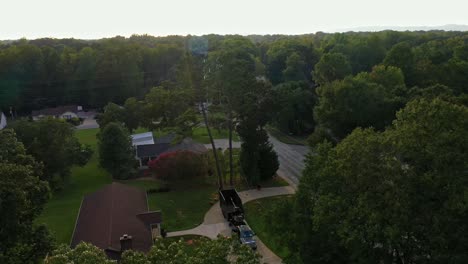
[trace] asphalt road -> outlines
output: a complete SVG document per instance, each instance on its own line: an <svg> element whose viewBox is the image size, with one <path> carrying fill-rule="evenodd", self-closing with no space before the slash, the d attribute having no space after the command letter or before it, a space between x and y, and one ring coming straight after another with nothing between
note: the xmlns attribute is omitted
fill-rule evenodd
<svg viewBox="0 0 468 264"><path fill-rule="evenodd" d="M304 162L305 158L310 149L306 146L298 145L292 145L283 143L275 138L269 134L270 141L273 145L275 150L278 155L280 166L279 170L277 172L279 176L290 181L288 182L295 187L299 184L299 180L302 175L305 166Z"/></svg>
<svg viewBox="0 0 468 264"><path fill-rule="evenodd" d="M304 162L305 157L309 151L309 149L307 146L286 144L269 135L270 141L273 145L275 150L278 155L280 166L279 170L277 172L279 176L287 180L289 184L296 188L298 184L304 168L305 167ZM215 144L216 148L228 149L228 139L216 139ZM240 148L240 142L233 142L233 148ZM211 149L211 144L204 144L207 148Z"/></svg>

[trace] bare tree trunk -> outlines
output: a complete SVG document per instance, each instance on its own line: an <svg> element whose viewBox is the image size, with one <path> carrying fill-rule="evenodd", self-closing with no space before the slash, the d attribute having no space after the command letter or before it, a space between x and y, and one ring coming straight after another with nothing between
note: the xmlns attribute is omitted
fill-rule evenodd
<svg viewBox="0 0 468 264"><path fill-rule="evenodd" d="M215 161L216 165L217 175L218 176L219 188L221 189L225 188L223 186L222 176L218 158L217 151L208 123L205 107L203 102L200 102L202 113L207 131L210 141L212 148Z"/></svg>
<svg viewBox="0 0 468 264"><path fill-rule="evenodd" d="M199 101L204 121L210 141L215 161L219 187L221 190L224 188L222 179L222 175L219 163L219 160L217 151L213 138L208 122L206 111L204 103L204 98L202 88L200 84L196 85L196 86L199 93ZM194 73L192 66L193 66L193 62L194 61L190 60L191 64L190 65L192 74ZM192 76L191 74L192 83L193 85L195 79L193 75ZM203 74L203 79L205 79L204 72ZM205 63L205 59L203 59L203 63Z"/></svg>
<svg viewBox="0 0 468 264"><path fill-rule="evenodd" d="M231 126L233 125L232 118L232 111L229 109L229 148L229 161L230 179L230 185L232 188L233 184L233 161L232 144L232 131L233 127Z"/></svg>

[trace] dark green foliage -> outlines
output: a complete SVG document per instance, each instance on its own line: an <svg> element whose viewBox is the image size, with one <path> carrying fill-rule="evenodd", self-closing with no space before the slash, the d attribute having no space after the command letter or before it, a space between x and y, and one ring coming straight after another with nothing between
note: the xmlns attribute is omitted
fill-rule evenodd
<svg viewBox="0 0 468 264"><path fill-rule="evenodd" d="M285 81L302 80L310 81L310 73L317 62L319 58L318 53L310 39L297 37L290 38L283 38L271 44L266 54L267 75L271 82L275 85Z"/></svg>
<svg viewBox="0 0 468 264"><path fill-rule="evenodd" d="M121 124L112 122L103 127L98 136L99 160L101 166L105 169L116 179L126 179L130 178L134 175L136 166L135 151L128 131Z"/></svg>
<svg viewBox="0 0 468 264"><path fill-rule="evenodd" d="M46 181L42 181L39 177L42 172L42 168L41 164L36 162L32 156L26 154L23 144L17 141L15 134L13 130L7 129L0 132L0 169L0 263L36 263L42 258L51 250L53 241L45 227L35 225L34 220L41 212L45 203L49 197L49 187Z"/></svg>
<svg viewBox="0 0 468 264"><path fill-rule="evenodd" d="M312 88L305 82L287 82L276 86L273 88L275 104L275 110L273 114L272 123L279 128L282 132L300 135L313 131L315 123L313 119L313 109L315 105L316 97Z"/></svg>
<svg viewBox="0 0 468 264"><path fill-rule="evenodd" d="M15 131L20 141L25 145L27 152L33 156L38 161L44 163L44 172L40 179L47 180L53 189L59 188L63 184L63 180L68 176L73 165L77 165L82 166L86 164L92 153L89 147L80 144L74 135L74 131L72 126L64 120L54 119L51 118L33 122L25 120L20 120L14 123L12 127Z"/></svg>
<svg viewBox="0 0 468 264"><path fill-rule="evenodd" d="M114 122L123 124L125 119L125 116L126 112L124 108L114 103L110 102L104 107L104 111L96 116L97 122L98 123L100 127L104 127L108 124L112 122Z"/></svg>
<svg viewBox="0 0 468 264"><path fill-rule="evenodd" d="M333 81L342 79L348 75L350 75L352 72L351 66L347 57L342 54L338 53L327 53L321 57L320 61L316 64L313 73L312 71L313 78L315 82L321 85L332 82Z"/></svg>
<svg viewBox="0 0 468 264"><path fill-rule="evenodd" d="M192 243L189 243L182 238L176 241L167 239L157 240L147 255L141 252L129 250L123 253L120 263L125 264L162 264L171 263L175 264L198 263L223 264L256 264L260 263L260 256L254 251L247 246L241 245L234 239L221 236L214 240L201 237L199 238L190 239ZM72 249L64 245L54 251L44 264L61 264L65 263L88 264L108 264L116 262L107 259L104 251L90 244L82 242L76 248Z"/></svg>
<svg viewBox="0 0 468 264"><path fill-rule="evenodd" d="M267 140L262 143L259 147L259 151L258 149L259 155L258 165L260 176L260 180L268 180L272 178L276 173L276 172L279 168L279 164L278 157L277 153L274 151L273 146L269 141L268 143L268 138L267 136Z"/></svg>
<svg viewBox="0 0 468 264"><path fill-rule="evenodd" d="M398 113L392 126L383 132L376 132L371 129L356 129L334 148L330 143L319 144L314 155L309 156L293 209L290 213L292 220L284 219L290 226L282 226L292 233L290 248L303 263L463 263L468 260L467 238L464 231L467 227L467 206L464 202L468 183L466 178L468 138L468 111L466 107L435 98L414 100ZM293 259L293 263L301 263Z"/></svg>

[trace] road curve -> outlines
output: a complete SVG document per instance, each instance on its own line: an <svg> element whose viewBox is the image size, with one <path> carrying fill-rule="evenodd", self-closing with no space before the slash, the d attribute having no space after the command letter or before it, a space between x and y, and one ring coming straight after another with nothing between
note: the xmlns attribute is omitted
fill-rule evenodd
<svg viewBox="0 0 468 264"><path fill-rule="evenodd" d="M275 150L278 155L280 166L277 172L278 175L288 181L290 185L296 188L299 183L299 180L305 167L304 160L310 149L306 146L286 144L282 142L270 135L269 136L269 140L273 145Z"/></svg>

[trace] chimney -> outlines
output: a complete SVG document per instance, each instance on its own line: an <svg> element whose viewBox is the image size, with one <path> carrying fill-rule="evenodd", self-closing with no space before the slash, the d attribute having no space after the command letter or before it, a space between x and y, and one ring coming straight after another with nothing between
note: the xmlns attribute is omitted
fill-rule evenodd
<svg viewBox="0 0 468 264"><path fill-rule="evenodd" d="M132 236L130 236L126 234L125 234L121 237L120 238L121 252L132 249Z"/></svg>

